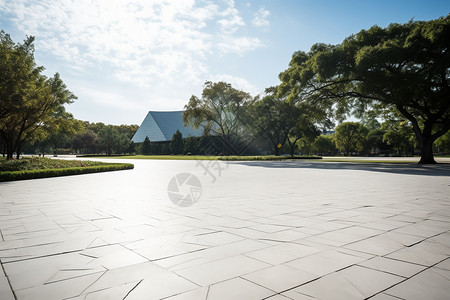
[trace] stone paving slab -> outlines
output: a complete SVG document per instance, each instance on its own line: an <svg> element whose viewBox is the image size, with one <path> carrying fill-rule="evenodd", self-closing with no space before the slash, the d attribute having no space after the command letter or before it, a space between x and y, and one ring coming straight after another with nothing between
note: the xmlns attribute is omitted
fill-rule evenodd
<svg viewBox="0 0 450 300"><path fill-rule="evenodd" d="M0 183L0 299L9 299L311 299L448 299L450 290L450 165L424 166L403 164L333 163L304 161L262 162L172 161L134 160L135 170ZM171 201L173 195L187 196L192 206L180 207ZM179 179L197 177L201 186L192 185ZM178 193L169 183L174 177L179 185Z"/></svg>

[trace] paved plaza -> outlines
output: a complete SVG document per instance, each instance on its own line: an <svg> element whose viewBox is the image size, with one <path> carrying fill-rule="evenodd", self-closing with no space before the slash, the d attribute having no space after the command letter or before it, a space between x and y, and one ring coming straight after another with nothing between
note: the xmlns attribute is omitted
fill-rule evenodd
<svg viewBox="0 0 450 300"><path fill-rule="evenodd" d="M134 160L135 170L0 183L0 299L168 299L172 300L237 299L362 299L387 300L410 299L450 299L450 164L423 166L407 164L332 163L307 161L259 162L177 161Z"/></svg>

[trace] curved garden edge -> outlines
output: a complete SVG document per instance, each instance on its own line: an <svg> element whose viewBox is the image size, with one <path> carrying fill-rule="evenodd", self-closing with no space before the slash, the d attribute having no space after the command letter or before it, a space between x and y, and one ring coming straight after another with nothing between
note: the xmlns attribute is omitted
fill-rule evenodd
<svg viewBox="0 0 450 300"><path fill-rule="evenodd" d="M64 168L40 169L31 170L9 171L0 171L0 182L21 180L54 177L85 174L123 170L133 169L135 165L127 163L114 163L110 164L106 164L95 166L74 167Z"/></svg>

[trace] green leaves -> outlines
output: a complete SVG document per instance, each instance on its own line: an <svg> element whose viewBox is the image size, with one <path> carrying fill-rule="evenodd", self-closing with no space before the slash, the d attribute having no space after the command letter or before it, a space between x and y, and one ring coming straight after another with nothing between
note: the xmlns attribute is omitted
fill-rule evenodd
<svg viewBox="0 0 450 300"><path fill-rule="evenodd" d="M365 141L368 133L368 129L359 123L353 122L346 122L337 126L335 130L335 137L336 143L338 147L344 154L346 156L350 155L352 151L353 152L363 150Z"/></svg>
<svg viewBox="0 0 450 300"><path fill-rule="evenodd" d="M46 123L51 122L52 114L58 110L63 111L62 106L71 102L77 97L69 91L61 79L58 73L49 79L41 73L45 68L36 66L34 59L34 37L29 37L21 44L16 44L11 40L10 36L3 31L0 31L0 135L6 145L8 159L12 157L13 152L20 153L20 147L26 139L30 137L39 127Z"/></svg>
<svg viewBox="0 0 450 300"><path fill-rule="evenodd" d="M348 37L341 44L335 45L315 44L308 53L295 52L287 70L280 74L281 83L279 93L288 94L290 98L302 98L304 102L329 111L332 117L342 120L356 110L361 115L374 106L380 114L394 110L410 121L419 140L427 142L427 151L423 147L422 152L430 152L432 142L450 129L450 16L426 22L411 21L405 24L392 24L385 28L375 26Z"/></svg>
<svg viewBox="0 0 450 300"><path fill-rule="evenodd" d="M229 84L225 82L215 82L207 81L204 86L201 99L195 96L191 97L188 103L185 107L186 111L183 114L183 123L192 125L196 128L203 127L205 135L211 133L219 136L225 139L228 143L232 143L237 140L244 130L243 121L244 110L243 108L244 104L252 100L251 96L246 92L235 89Z"/></svg>

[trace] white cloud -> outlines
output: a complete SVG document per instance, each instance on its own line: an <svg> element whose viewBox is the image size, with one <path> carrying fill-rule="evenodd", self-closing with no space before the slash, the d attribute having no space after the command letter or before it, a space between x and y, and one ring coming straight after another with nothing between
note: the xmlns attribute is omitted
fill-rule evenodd
<svg viewBox="0 0 450 300"><path fill-rule="evenodd" d="M223 81L231 84L233 88L244 91L251 94L253 96L257 95L260 91L258 91L258 88L244 78L239 77L226 74L221 74L217 75L212 75L208 80L212 81L213 82Z"/></svg>
<svg viewBox="0 0 450 300"><path fill-rule="evenodd" d="M0 0L0 17L7 17L23 34L36 36L36 49L40 52L44 52L77 69L101 68L105 66L111 71L109 75L125 82L129 82L141 87L148 87L160 82L164 84L175 83L182 85L203 82L208 70L207 60L220 53L232 53L243 55L264 45L256 36L240 37L238 31L245 23L232 0L213 1L175 0L119 0L115 1L103 0L94 1L88 0L42 0L38 1L26 0L5 1Z"/></svg>
<svg viewBox="0 0 450 300"><path fill-rule="evenodd" d="M218 20L218 24L220 24L222 28L223 33L227 34L231 34L237 31L240 26L244 26L246 24L245 23L241 17L240 18L239 12L234 6L234 1L232 0L228 0L227 2L228 6L229 7L220 14L222 18Z"/></svg>
<svg viewBox="0 0 450 300"><path fill-rule="evenodd" d="M248 37L230 37L226 39L219 43L220 52L225 53L235 53L239 55L242 55L246 53L257 49L264 46L262 42L258 38Z"/></svg>
<svg viewBox="0 0 450 300"><path fill-rule="evenodd" d="M92 103L102 106L113 108L117 108L123 110L135 111L138 110L147 109L141 105L143 104L138 103L127 97L122 96L116 93L111 92L107 92L96 90L89 88L83 87L77 90L78 95L76 96L86 99L91 99Z"/></svg>
<svg viewBox="0 0 450 300"><path fill-rule="evenodd" d="M269 20L267 19L270 15L270 11L269 11L263 7L260 7L258 11L254 13L252 21L252 24L257 27L267 30L270 25Z"/></svg>

